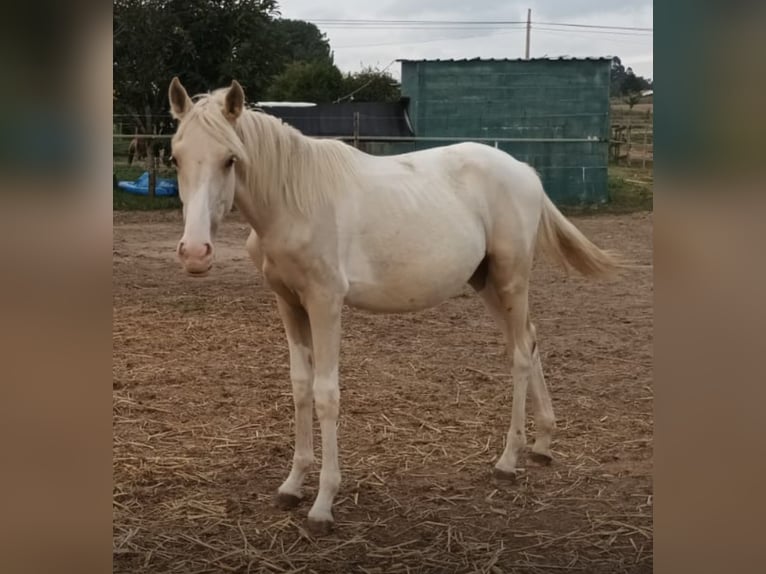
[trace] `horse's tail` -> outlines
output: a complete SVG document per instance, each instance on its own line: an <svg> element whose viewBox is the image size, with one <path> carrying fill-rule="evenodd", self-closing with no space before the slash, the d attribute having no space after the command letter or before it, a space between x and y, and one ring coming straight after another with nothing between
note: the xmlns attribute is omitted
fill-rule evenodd
<svg viewBox="0 0 766 574"><path fill-rule="evenodd" d="M614 275L625 265L615 253L601 249L594 244L569 221L556 207L543 191L543 205L540 223L538 230L538 241L545 251L565 269L573 268L583 275L593 277L609 277Z"/></svg>

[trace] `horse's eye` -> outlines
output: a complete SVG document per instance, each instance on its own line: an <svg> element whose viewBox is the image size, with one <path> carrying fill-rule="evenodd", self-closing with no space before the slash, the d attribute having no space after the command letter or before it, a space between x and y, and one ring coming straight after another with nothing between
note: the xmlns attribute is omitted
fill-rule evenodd
<svg viewBox="0 0 766 574"><path fill-rule="evenodd" d="M176 167L178 166L178 164L177 159L173 156L171 154L170 160L171 164Z"/></svg>
<svg viewBox="0 0 766 574"><path fill-rule="evenodd" d="M236 161L236 157L232 156L227 160L226 165L227 168L231 168L234 164Z"/></svg>

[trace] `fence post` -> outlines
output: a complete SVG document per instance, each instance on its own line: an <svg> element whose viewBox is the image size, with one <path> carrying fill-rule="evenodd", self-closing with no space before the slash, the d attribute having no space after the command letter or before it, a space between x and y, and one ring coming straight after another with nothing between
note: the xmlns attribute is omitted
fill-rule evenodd
<svg viewBox="0 0 766 574"><path fill-rule="evenodd" d="M154 153L154 145L149 145L149 163L150 167L149 171L148 194L149 198L154 199L156 190L157 166L157 159Z"/></svg>
<svg viewBox="0 0 766 574"><path fill-rule="evenodd" d="M355 148L359 148L359 111L354 112L353 121L353 144Z"/></svg>
<svg viewBox="0 0 766 574"><path fill-rule="evenodd" d="M631 153L632 149L632 125L630 111L628 116L627 131L627 147L626 162L629 167L633 166L632 165Z"/></svg>
<svg viewBox="0 0 766 574"><path fill-rule="evenodd" d="M643 144L642 165L642 169L646 169L646 158L648 151L648 145L647 141L648 127L645 127L643 135Z"/></svg>

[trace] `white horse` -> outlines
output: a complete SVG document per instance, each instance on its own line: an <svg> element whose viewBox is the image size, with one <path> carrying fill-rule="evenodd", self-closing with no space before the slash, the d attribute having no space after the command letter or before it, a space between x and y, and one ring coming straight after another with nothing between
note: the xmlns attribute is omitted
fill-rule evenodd
<svg viewBox="0 0 766 574"><path fill-rule="evenodd" d="M180 122L172 143L172 158L177 167L185 224L177 252L185 271L194 275L205 275L212 266L214 232L234 203L253 228L245 246L273 290L287 336L295 411L295 448L291 471L275 497L280 508L293 507L301 501L304 478L313 461L312 432L312 401L321 426L322 456L318 494L308 514L308 525L314 533L327 532L333 525L332 505L341 481L337 450L336 426L339 410L338 362L341 333L341 311L343 304L375 312L399 313L430 308L459 293L467 282L475 289L503 332L512 361L513 397L511 421L505 448L494 468L496 477L513 478L525 444L525 401L529 385L535 417L536 437L530 456L549 463L555 420L528 311L528 284L536 245L546 248L563 267L572 267L587 276L606 276L623 266L613 255L596 247L567 220L547 197L535 169L488 145L465 143L389 157L370 156L340 141L311 139L269 115L248 109L239 83L192 100L176 77L168 88L172 113Z"/></svg>

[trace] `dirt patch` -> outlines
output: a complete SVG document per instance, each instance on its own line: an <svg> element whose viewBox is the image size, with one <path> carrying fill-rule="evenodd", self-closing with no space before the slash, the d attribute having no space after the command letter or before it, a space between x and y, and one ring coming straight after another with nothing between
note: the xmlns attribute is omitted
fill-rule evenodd
<svg viewBox="0 0 766 574"><path fill-rule="evenodd" d="M572 220L599 245L616 249L646 267L630 271L623 279L601 284L567 276L543 260L536 264L530 298L544 368L559 424L553 447L556 460L550 468L527 465L516 484L499 484L490 475L510 422L512 392L501 335L471 289L434 309L410 315L371 315L348 309L343 315L339 444L343 483L334 508L337 526L331 537L313 540L302 526L317 487L319 466L306 478L306 500L294 511L279 511L271 499L291 466L293 414L286 343L273 298L243 249L249 229L236 214L221 228L216 267L208 278L196 279L182 274L173 252L183 227L178 213L116 213L114 231L114 572L553 572L652 572L652 219L650 214L580 217Z"/></svg>

